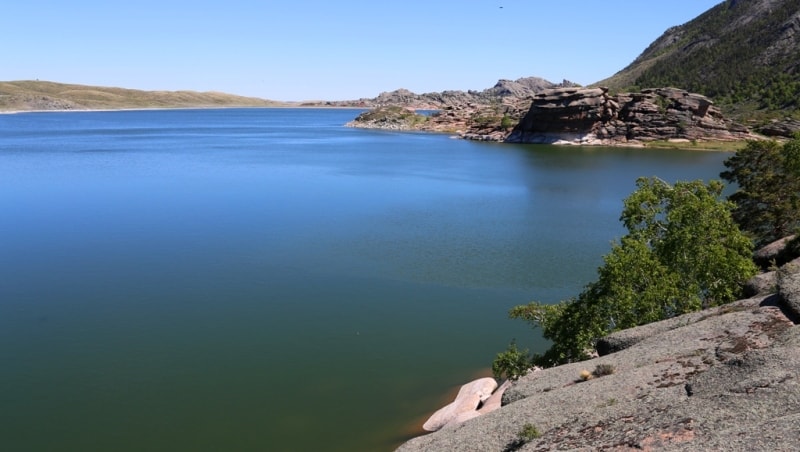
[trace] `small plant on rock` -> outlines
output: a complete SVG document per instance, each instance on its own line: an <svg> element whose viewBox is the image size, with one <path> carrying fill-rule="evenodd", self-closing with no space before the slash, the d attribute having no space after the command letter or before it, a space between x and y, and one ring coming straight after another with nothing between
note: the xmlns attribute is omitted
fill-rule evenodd
<svg viewBox="0 0 800 452"><path fill-rule="evenodd" d="M599 377L613 374L615 371L615 367L611 364L598 364L595 369L592 373L595 377Z"/></svg>
<svg viewBox="0 0 800 452"><path fill-rule="evenodd" d="M512 452L517 451L526 444L541 437L541 434L537 428L531 423L526 423L521 430L517 433L517 437L506 446L503 452Z"/></svg>
<svg viewBox="0 0 800 452"><path fill-rule="evenodd" d="M518 434L518 438L526 442L529 442L533 440L541 437L541 433L539 431L535 426L530 423L526 423L523 427Z"/></svg>
<svg viewBox="0 0 800 452"><path fill-rule="evenodd" d="M528 350L520 351L517 347L515 341L512 340L505 352L498 353L492 364L493 375L498 379L506 378L510 380L516 380L528 373L532 365L530 356Z"/></svg>

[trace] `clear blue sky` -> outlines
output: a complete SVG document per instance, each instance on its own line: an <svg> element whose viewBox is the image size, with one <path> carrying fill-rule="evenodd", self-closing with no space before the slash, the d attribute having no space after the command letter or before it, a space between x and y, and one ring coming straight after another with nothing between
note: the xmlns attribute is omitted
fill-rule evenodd
<svg viewBox="0 0 800 452"><path fill-rule="evenodd" d="M569 0L547 1L523 0L409 0L394 1L350 0L231 0L223 1L147 0L116 2L105 0L28 0L8 2L3 8L4 45L0 51L0 81L30 79L141 89L219 91L278 100L341 100L375 96L384 91L405 88L418 93L448 90L481 90L492 86L497 80L536 76L556 82L566 79L587 85L612 75L632 61L667 28L687 22L723 0Z"/></svg>

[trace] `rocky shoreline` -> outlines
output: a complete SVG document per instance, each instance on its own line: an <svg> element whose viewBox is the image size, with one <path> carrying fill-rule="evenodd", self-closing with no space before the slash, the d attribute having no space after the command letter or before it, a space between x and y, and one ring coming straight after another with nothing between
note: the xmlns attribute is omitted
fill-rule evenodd
<svg viewBox="0 0 800 452"><path fill-rule="evenodd" d="M598 358L529 373L500 391L501 405L493 410L483 410L488 405L487 388L494 386L484 380L476 385L464 385L475 389L468 404L478 402L472 410L465 409L445 423L435 415L425 424L440 430L405 442L398 451L548 450L553 449L588 450L796 450L800 419L800 329L796 325L800 319L800 259L796 259L775 270L762 273L747 285L751 297L737 302L614 333L598 342ZM762 251L759 259L774 263L785 240ZM438 413L453 414L454 409L442 409Z"/></svg>
<svg viewBox="0 0 800 452"><path fill-rule="evenodd" d="M621 93L611 96L607 88L584 88L569 86L545 89L524 97L506 96L491 104L466 103L444 105L434 114L425 116L414 114L414 108L408 105L382 106L364 113L348 123L349 127L426 131L451 133L465 139L496 142L617 146L632 146L655 142L731 142L759 138L747 128L725 118L708 97L675 88L647 89L637 93ZM772 129L773 135L788 133L787 128L777 125Z"/></svg>

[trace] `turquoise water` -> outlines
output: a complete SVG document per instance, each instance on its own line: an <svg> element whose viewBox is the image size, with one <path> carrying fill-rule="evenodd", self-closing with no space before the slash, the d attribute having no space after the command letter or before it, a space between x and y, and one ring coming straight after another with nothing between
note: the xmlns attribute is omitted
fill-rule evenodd
<svg viewBox="0 0 800 452"><path fill-rule="evenodd" d="M537 352L547 347L536 331L506 317L509 307L532 300L555 301L576 294L592 277L611 241L623 233L618 218L622 202L640 175L657 175L667 180L717 177L727 153L506 145L455 140L443 135L358 130L341 127L357 110L236 109L0 114L0 449L8 450L82 451L253 450L389 450L414 433L454 387L485 373L493 358L512 338Z"/></svg>

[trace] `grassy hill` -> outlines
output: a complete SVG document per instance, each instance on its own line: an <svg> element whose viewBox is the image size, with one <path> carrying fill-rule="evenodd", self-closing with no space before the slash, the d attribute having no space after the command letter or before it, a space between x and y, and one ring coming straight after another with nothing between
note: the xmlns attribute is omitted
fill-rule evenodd
<svg viewBox="0 0 800 452"><path fill-rule="evenodd" d="M594 84L608 86L613 90L635 90L648 87L673 86L710 96L727 114L742 118L798 116L800 97L800 0L726 0L686 24L670 28L627 67L610 78Z"/></svg>
<svg viewBox="0 0 800 452"><path fill-rule="evenodd" d="M215 92L173 91L147 91L108 87L103 87L56 83L44 81L10 81L0 83L0 111L62 110L103 109L172 108L231 107L264 107L287 106L287 103Z"/></svg>

